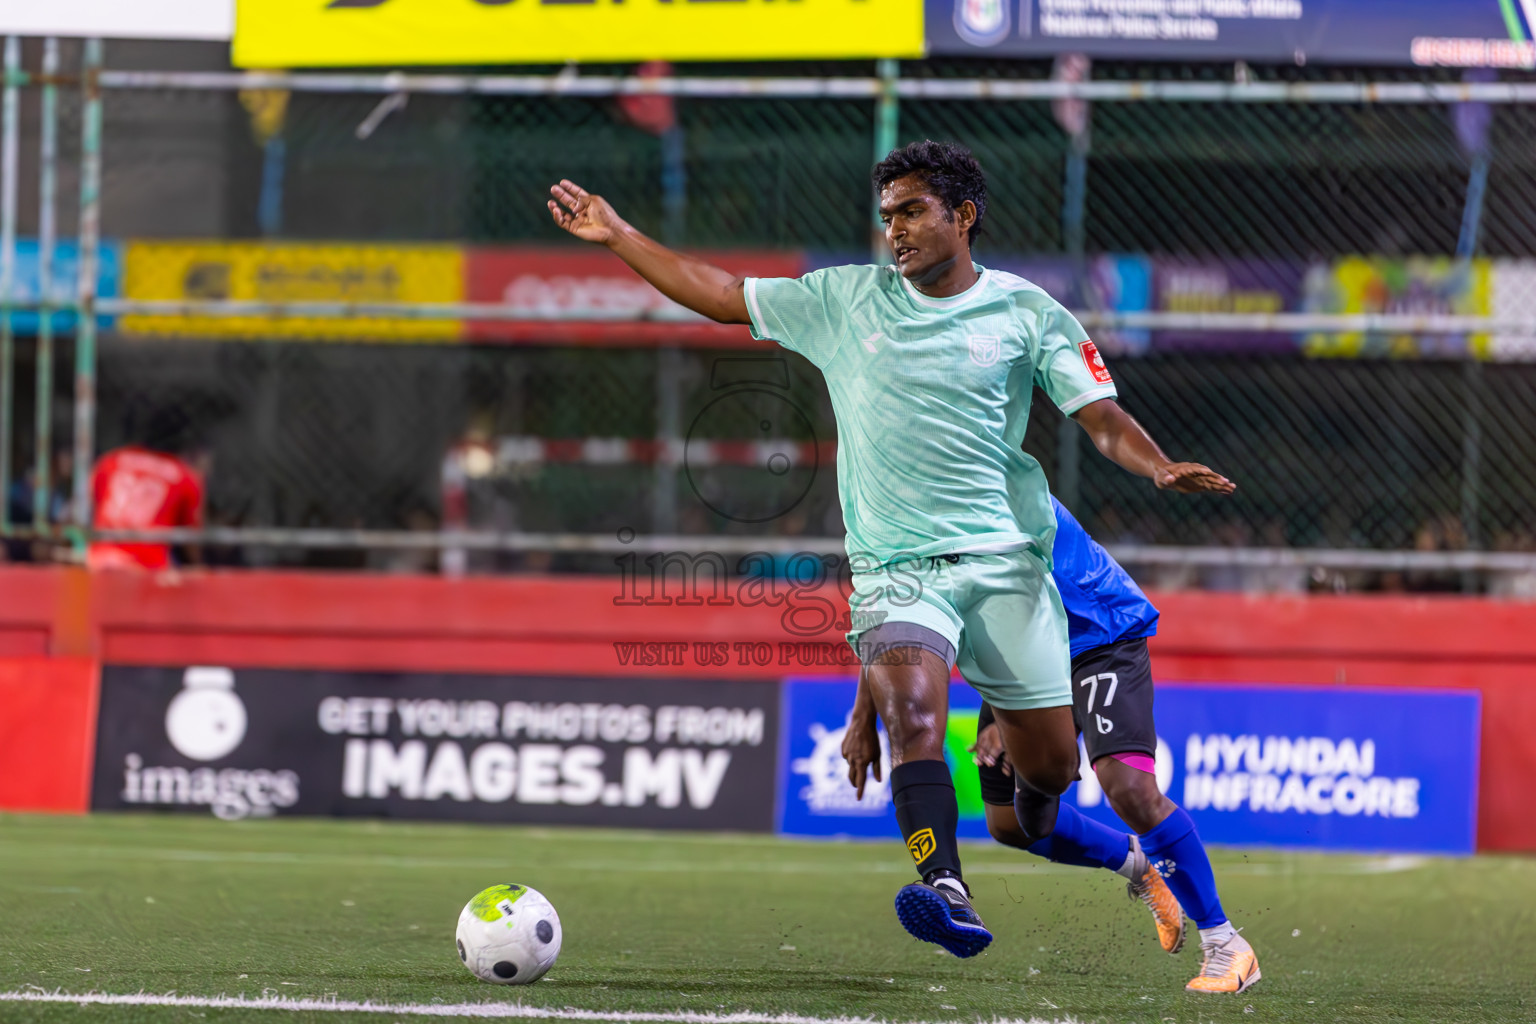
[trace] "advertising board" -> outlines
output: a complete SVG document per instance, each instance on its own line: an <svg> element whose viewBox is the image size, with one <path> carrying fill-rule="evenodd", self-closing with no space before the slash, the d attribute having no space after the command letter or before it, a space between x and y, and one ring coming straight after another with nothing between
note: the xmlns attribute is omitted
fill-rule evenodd
<svg viewBox="0 0 1536 1024"><path fill-rule="evenodd" d="M1191 314L1227 314L1262 315L1295 312L1300 306L1306 265L1295 261L1228 259L1179 259L1160 257L1152 260L1153 288L1153 308L1160 312ZM1295 333L1278 331L1189 331L1161 330L1155 333L1157 351L1217 351L1263 355L1284 355L1296 352L1298 343Z"/></svg>
<svg viewBox="0 0 1536 1024"><path fill-rule="evenodd" d="M131 241L126 247L123 292L128 299L159 300L368 303L454 303L463 295L463 253L457 246L215 241ZM425 341L458 339L462 326L459 320L392 317L194 316L158 315L123 316L123 330L139 334L212 338L273 338Z"/></svg>
<svg viewBox="0 0 1536 1024"><path fill-rule="evenodd" d="M868 780L862 802L856 798L841 751L849 713L853 706L857 682L851 678L789 679L785 684L782 743L780 763L782 797L778 828L784 834L819 836L892 837L898 836L890 790L888 746L883 728L880 733L884 762L881 781ZM967 748L974 742L981 699L967 684L955 682L950 685L950 711L945 744L960 807L960 837L972 839L987 839L980 787Z"/></svg>
<svg viewBox="0 0 1536 1024"><path fill-rule="evenodd" d="M1328 263L1316 263L1308 270L1304 287L1305 311L1318 313L1488 316L1492 311L1493 262L1485 258L1459 259L1448 256L1384 257L1377 256L1345 256ZM1485 333L1354 332L1316 333L1303 338L1303 352L1315 357L1488 358L1491 337Z"/></svg>
<svg viewBox="0 0 1536 1024"><path fill-rule="evenodd" d="M510 321L471 321L467 326L470 340L486 342L521 342L620 345L673 344L718 347L774 348L773 342L755 342L746 326L716 323L669 300L610 253L592 246L576 247L490 247L469 249L466 257L467 295L470 302L502 304L534 317L547 316L548 320ZM796 277L807 268L798 252L705 252L702 257L732 273L762 277Z"/></svg>
<svg viewBox="0 0 1536 1024"><path fill-rule="evenodd" d="M664 0L509 3L504 0L240 0L233 49L235 63L241 67L582 63L658 60L844 59L923 55L923 0L738 0L732 3L674 3Z"/></svg>
<svg viewBox="0 0 1536 1024"><path fill-rule="evenodd" d="M297 814L766 831L772 826L779 688L772 683L262 670L196 666L183 668L109 667L103 670L92 809L201 812L228 818Z"/></svg>
<svg viewBox="0 0 1536 1024"><path fill-rule="evenodd" d="M1047 57L1065 51L1110 58L1182 60L1355 63L1528 67L1532 64L1532 5L1511 0L1396 0L1392 4L1376 0L925 0L929 54L1010 57Z"/></svg>
<svg viewBox="0 0 1536 1024"><path fill-rule="evenodd" d="M16 243L12 299L19 304L38 303L42 298L40 249L36 239L18 239ZM48 292L50 303L56 307L67 307L75 301L79 269L78 248L74 242L59 242L54 250ZM114 299L118 294L122 262L121 247L113 242L103 242L98 251L97 297ZM41 315L35 309L11 313L12 328L18 335L36 335ZM50 325L56 334L73 332L77 315L71 310L61 309L50 314ZM105 328L111 325L112 317L98 316L98 323Z"/></svg>
<svg viewBox="0 0 1536 1024"><path fill-rule="evenodd" d="M114 0L48 0L44 3L11 2L0 4L0 34L69 37L175 39L220 41L232 38L235 17L235 0L136 0L132 4Z"/></svg>
<svg viewBox="0 0 1536 1024"><path fill-rule="evenodd" d="M1463 854L1474 851L1481 701L1477 693L1340 688L1168 685L1157 687L1158 785L1189 811L1207 842L1226 844ZM867 784L863 802L855 799L839 749L856 688L853 680L790 680L786 687L779 831L799 835L897 836L888 781ZM946 750L956 787L963 838L986 838L983 804L968 747L974 742L979 698L969 687L953 682ZM1089 816L1125 830L1108 805L1090 770L1063 797Z"/></svg>

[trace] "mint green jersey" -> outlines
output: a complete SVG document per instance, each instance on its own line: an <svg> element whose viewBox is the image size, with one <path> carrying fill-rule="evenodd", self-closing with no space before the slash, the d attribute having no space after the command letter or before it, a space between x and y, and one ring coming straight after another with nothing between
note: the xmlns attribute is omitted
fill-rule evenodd
<svg viewBox="0 0 1536 1024"><path fill-rule="evenodd" d="M1056 524L1046 478L1038 462L1021 450L1035 384L1066 414L1117 392L1093 344L1073 315L1038 287L1016 275L979 268L980 279L964 293L940 300L923 295L892 266L843 266L814 271L799 278L747 278L744 289L754 335L798 352L822 369L830 392L838 429L838 482L850 558L882 565L907 557L1035 550L1049 563Z"/></svg>

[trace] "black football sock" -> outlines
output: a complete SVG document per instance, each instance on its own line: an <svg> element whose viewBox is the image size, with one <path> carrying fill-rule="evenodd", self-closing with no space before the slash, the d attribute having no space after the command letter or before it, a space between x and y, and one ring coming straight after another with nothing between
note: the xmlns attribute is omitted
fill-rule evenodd
<svg viewBox="0 0 1536 1024"><path fill-rule="evenodd" d="M960 877L960 864L956 835L958 827L958 806L949 767L943 760L923 760L902 763L891 770L890 780L897 820L909 852L924 880L930 884L939 877Z"/></svg>

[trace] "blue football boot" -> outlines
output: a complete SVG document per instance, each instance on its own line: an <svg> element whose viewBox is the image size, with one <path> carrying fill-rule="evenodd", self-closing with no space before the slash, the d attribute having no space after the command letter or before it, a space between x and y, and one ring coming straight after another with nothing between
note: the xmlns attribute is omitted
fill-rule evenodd
<svg viewBox="0 0 1536 1024"><path fill-rule="evenodd" d="M904 886L896 895L895 906L900 922L909 933L920 940L938 944L957 957L967 958L979 955L991 942L993 937L970 902L968 889L957 879L953 879L956 885L930 885L921 881Z"/></svg>

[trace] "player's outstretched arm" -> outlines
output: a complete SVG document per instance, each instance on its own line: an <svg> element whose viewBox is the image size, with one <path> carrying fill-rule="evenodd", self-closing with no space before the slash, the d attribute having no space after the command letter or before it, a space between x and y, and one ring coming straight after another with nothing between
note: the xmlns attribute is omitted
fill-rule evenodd
<svg viewBox="0 0 1536 1024"><path fill-rule="evenodd" d="M698 259L674 251L645 236L618 216L606 199L589 193L571 180L564 180L550 189L553 198L546 203L556 224L578 238L607 246L641 276L670 299L717 322L747 324L750 320L743 288L743 278Z"/></svg>
<svg viewBox="0 0 1536 1024"><path fill-rule="evenodd" d="M1089 403L1072 416L1088 433L1101 453L1132 473L1152 479L1157 487L1187 493L1231 494L1237 486L1229 479L1201 464L1172 461L1148 435L1142 426L1111 398Z"/></svg>

